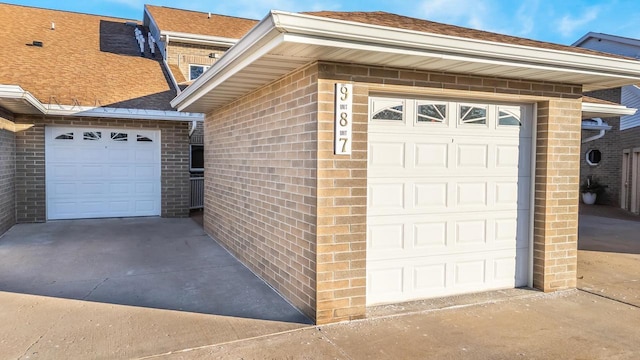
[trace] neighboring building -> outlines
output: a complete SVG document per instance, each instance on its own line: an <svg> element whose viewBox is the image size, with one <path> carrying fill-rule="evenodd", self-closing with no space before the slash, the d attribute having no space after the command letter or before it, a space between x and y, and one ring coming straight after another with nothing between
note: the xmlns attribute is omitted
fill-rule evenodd
<svg viewBox="0 0 640 360"><path fill-rule="evenodd" d="M640 213L640 111L635 114L603 119L613 128L601 138L583 144L582 150L581 169L583 179L589 176L597 178L607 186L605 197L599 202L620 207L636 214ZM640 58L640 40L592 32L587 34L572 45L575 46L635 58ZM603 90L590 93L591 96L612 102L621 104L630 108L640 108L640 89L636 83L618 88ZM584 130L583 137L591 136L595 132ZM597 155L597 162L592 162L588 157L593 154Z"/></svg>
<svg viewBox="0 0 640 360"><path fill-rule="evenodd" d="M205 113L205 230L319 324L365 317L367 306L478 291L530 285L547 292L576 286L579 164L582 110L603 118L624 108L610 103L583 103L582 92L630 85L640 80L640 61L577 48L512 37L379 12L322 12L303 14L272 11L196 81L171 102L179 110ZM353 111L336 119L336 101L343 99ZM335 129L352 121L352 131Z"/></svg>
<svg viewBox="0 0 640 360"><path fill-rule="evenodd" d="M170 72L172 80L179 88L183 89L200 76L232 46L252 28L259 22L254 20L200 12L164 7L145 5L144 10L144 24L158 42L159 50ZM203 172L203 151L204 146L203 133L203 124L200 122L190 138L192 174L196 175Z"/></svg>
<svg viewBox="0 0 640 360"><path fill-rule="evenodd" d="M40 222L55 219L146 216L186 217L189 212L189 131L194 121L202 121L203 115L175 111L169 102L178 93L160 56L153 58L147 41L142 56L135 34L137 28L147 39L147 29L136 21L6 4L0 4L0 20L2 24L0 87L0 234L15 223Z"/></svg>

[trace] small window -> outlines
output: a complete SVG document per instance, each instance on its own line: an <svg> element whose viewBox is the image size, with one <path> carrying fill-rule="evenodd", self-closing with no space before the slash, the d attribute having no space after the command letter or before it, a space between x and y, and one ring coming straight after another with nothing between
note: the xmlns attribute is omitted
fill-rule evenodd
<svg viewBox="0 0 640 360"><path fill-rule="evenodd" d="M101 139L102 135L102 133L98 131L99 132L83 132L83 139L85 140L96 141Z"/></svg>
<svg viewBox="0 0 640 360"><path fill-rule="evenodd" d="M137 141L140 142L152 142L154 141L150 138L146 136L140 135L138 133L137 137Z"/></svg>
<svg viewBox="0 0 640 360"><path fill-rule="evenodd" d="M460 124L468 124L485 125L487 122L487 108L485 107L466 105L460 105Z"/></svg>
<svg viewBox="0 0 640 360"><path fill-rule="evenodd" d="M596 149L592 149L587 152L586 156L586 160L589 165L594 166L598 165L601 161L602 155L600 151Z"/></svg>
<svg viewBox="0 0 640 360"><path fill-rule="evenodd" d="M420 122L442 123L446 122L446 116L447 108L446 104L418 104L417 109L417 121Z"/></svg>
<svg viewBox="0 0 640 360"><path fill-rule="evenodd" d="M73 140L74 138L73 132L68 132L70 133L66 133L58 135L55 139L58 140Z"/></svg>
<svg viewBox="0 0 640 360"><path fill-rule="evenodd" d="M390 100L374 100L372 104L372 120L381 120L404 121L404 104L403 100L397 100L394 99Z"/></svg>
<svg viewBox="0 0 640 360"><path fill-rule="evenodd" d="M499 112L498 125L501 126L518 126L518 127L522 126L521 119L521 115L520 108L503 108L499 108Z"/></svg>
<svg viewBox="0 0 640 360"><path fill-rule="evenodd" d="M202 65L189 65L189 80L194 80L201 76L210 66Z"/></svg>
<svg viewBox="0 0 640 360"><path fill-rule="evenodd" d="M190 172L204 172L204 145L190 145Z"/></svg>
<svg viewBox="0 0 640 360"><path fill-rule="evenodd" d="M128 134L126 133L115 132L111 132L111 139L115 141L124 142L128 141Z"/></svg>

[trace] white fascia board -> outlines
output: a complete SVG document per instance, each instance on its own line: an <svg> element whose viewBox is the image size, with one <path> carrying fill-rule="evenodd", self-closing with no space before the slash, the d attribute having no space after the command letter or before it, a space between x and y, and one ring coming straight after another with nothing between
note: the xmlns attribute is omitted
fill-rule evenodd
<svg viewBox="0 0 640 360"><path fill-rule="evenodd" d="M170 102L172 106L180 111L190 105L202 96L215 88L227 79L280 44L282 40L281 34L275 27L271 13L270 13L236 44L232 47L216 62L180 94Z"/></svg>
<svg viewBox="0 0 640 360"><path fill-rule="evenodd" d="M602 114L602 117L615 116L635 115L637 109L627 107L623 105L617 105L603 104L583 102L582 105L582 112L590 114Z"/></svg>
<svg viewBox="0 0 640 360"><path fill-rule="evenodd" d="M230 47L237 43L238 39L196 34L184 33L183 32L167 31L161 30L161 36L169 36L172 41L176 41L183 42L203 44L226 47Z"/></svg>
<svg viewBox="0 0 640 360"><path fill-rule="evenodd" d="M89 117L152 120L185 121L204 121L204 114L173 111L121 108L99 107L88 107L68 105L48 104L43 104L34 96L29 92L16 85L4 85L0 84L0 98L17 99L23 99L28 102L31 106L44 115L61 116L78 116Z"/></svg>
<svg viewBox="0 0 640 360"><path fill-rule="evenodd" d="M142 109L121 108L99 107L88 107L61 105L47 105L51 107L46 111L45 115L66 116L97 117L102 118L123 118L128 119L151 120L178 121L190 122L195 121L204 121L204 114L198 113L191 113L175 111L152 110Z"/></svg>
<svg viewBox="0 0 640 360"><path fill-rule="evenodd" d="M0 98L17 99L23 99L29 103L33 107L40 112L44 113L46 111L46 107L34 96L30 92L26 91L17 85L0 85Z"/></svg>
<svg viewBox="0 0 640 360"><path fill-rule="evenodd" d="M538 64L587 74L592 73L607 74L614 77L640 79L640 61L551 49L539 48L443 35L346 21L301 14L273 11L273 15L276 26L283 32L362 43L373 43L377 45L423 50L427 50L460 56L474 62L479 58L492 59L505 63Z"/></svg>

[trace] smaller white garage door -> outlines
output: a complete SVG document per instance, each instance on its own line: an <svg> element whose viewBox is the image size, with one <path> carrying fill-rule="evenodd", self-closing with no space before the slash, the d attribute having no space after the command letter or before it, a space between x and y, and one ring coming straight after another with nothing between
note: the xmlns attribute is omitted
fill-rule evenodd
<svg viewBox="0 0 640 360"><path fill-rule="evenodd" d="M45 132L46 184L47 214L48 219L64 219L148 216L160 215L161 187L160 142L160 132L155 130L58 127L46 127Z"/></svg>

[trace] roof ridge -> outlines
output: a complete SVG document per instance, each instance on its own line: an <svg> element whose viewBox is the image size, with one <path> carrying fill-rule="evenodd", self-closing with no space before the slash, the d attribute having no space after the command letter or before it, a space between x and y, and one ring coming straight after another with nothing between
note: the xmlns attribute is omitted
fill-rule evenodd
<svg viewBox="0 0 640 360"><path fill-rule="evenodd" d="M190 12L207 15L209 13L205 11L192 10L188 9L183 9L174 7L166 6L161 6L149 4L146 4L143 6L148 7L163 8L173 10L186 12ZM211 16L212 15L229 18L254 21L260 21L256 19L255 19L237 16L228 15L220 14L215 12L211 12Z"/></svg>
<svg viewBox="0 0 640 360"><path fill-rule="evenodd" d="M76 11L57 9L47 8L36 6L25 5L0 2L0 6L6 5L7 6L19 7L33 9L41 10L51 12L59 12L63 13L80 15L87 16L102 18L115 19L129 21L134 21L140 24L142 20L108 15L103 15L91 13L87 13Z"/></svg>
<svg viewBox="0 0 640 360"><path fill-rule="evenodd" d="M361 23L377 26L398 28L412 31L425 32L424 30L420 30L394 25L388 25L380 23L358 21L354 19L331 17L330 14L339 15L347 15L351 14L356 15L376 15L376 14L411 20L414 25L421 25L417 22L427 23L463 33L472 31L478 35L487 35L487 39L480 39L491 42L512 43L518 44L523 41L534 43L527 45L519 44L525 46L536 46L547 45L546 48L553 48L560 47L562 51L567 51L570 49L581 49L578 51L572 51L588 54L637 60L633 58L573 46L519 36L479 29L439 22L426 19L393 13L382 11L316 11L312 12L306 12L300 13L312 16L316 16L332 18L337 20ZM479 37L447 34L440 32L431 31L433 34L474 39ZM497 36L510 41L491 40L491 36Z"/></svg>

